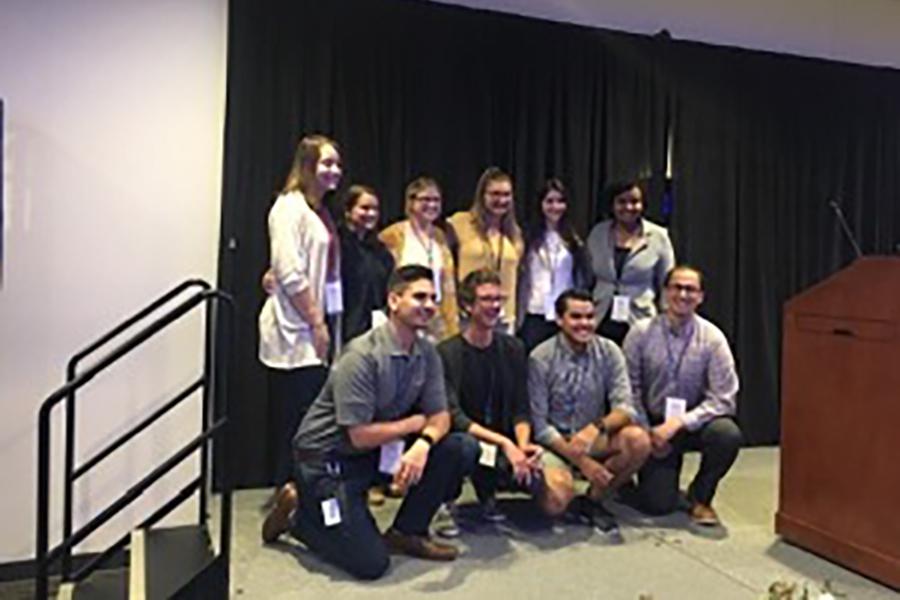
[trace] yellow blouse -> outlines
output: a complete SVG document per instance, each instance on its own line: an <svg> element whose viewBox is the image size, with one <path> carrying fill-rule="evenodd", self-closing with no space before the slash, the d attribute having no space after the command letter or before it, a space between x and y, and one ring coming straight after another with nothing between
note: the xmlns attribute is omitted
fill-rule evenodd
<svg viewBox="0 0 900 600"><path fill-rule="evenodd" d="M451 216L448 221L453 228L458 241L457 285L472 271L483 268L490 268L498 271L501 278L501 291L506 298L504 303L502 321L511 328L516 319L516 291L518 266L524 251L524 242L520 239L513 239L498 232L488 239L481 235L477 229L471 211L460 211Z"/></svg>

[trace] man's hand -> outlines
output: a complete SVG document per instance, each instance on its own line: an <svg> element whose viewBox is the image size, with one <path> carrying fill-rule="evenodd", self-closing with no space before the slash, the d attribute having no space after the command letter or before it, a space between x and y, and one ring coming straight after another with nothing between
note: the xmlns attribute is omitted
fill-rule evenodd
<svg viewBox="0 0 900 600"><path fill-rule="evenodd" d="M261 284L265 292L269 295L274 294L277 288L277 280L272 269L268 269L264 274L261 281Z"/></svg>
<svg viewBox="0 0 900 600"><path fill-rule="evenodd" d="M545 449L539 445L528 442L519 445L519 449L526 455L529 465L532 471L537 471L542 469L542 465L541 458Z"/></svg>
<svg viewBox="0 0 900 600"><path fill-rule="evenodd" d="M410 447L403 455L400 460L400 466L395 475L393 481L400 489L405 491L410 485L415 485L420 481L427 463L430 446L425 440L420 439L413 443Z"/></svg>
<svg viewBox="0 0 900 600"><path fill-rule="evenodd" d="M601 463L587 456L583 456L577 463L579 469L597 491L605 489L610 483L615 475L610 471Z"/></svg>
<svg viewBox="0 0 900 600"><path fill-rule="evenodd" d="M592 423L590 423L582 429L577 432L569 441L569 446L572 452L574 459L589 454L600 432L598 428Z"/></svg>
<svg viewBox="0 0 900 600"><path fill-rule="evenodd" d="M318 358L323 361L327 358L327 354L330 342L330 337L327 326L324 321L318 323L313 325L312 334L313 332L313 345Z"/></svg>
<svg viewBox="0 0 900 600"><path fill-rule="evenodd" d="M523 451L510 440L506 440L502 447L504 453L512 466L514 476L517 482L524 485L530 484L531 478L531 468L528 457Z"/></svg>
<svg viewBox="0 0 900 600"><path fill-rule="evenodd" d="M665 457L671 450L670 440L684 427L683 421L679 418L673 417L668 419L661 424L651 429L650 434L652 450L653 456L657 458Z"/></svg>

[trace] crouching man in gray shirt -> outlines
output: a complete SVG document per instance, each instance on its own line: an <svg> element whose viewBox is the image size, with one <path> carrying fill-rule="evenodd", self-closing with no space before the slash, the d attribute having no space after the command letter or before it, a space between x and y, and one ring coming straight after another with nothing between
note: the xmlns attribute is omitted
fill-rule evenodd
<svg viewBox="0 0 900 600"><path fill-rule="evenodd" d="M742 442L742 434L734 419L739 382L734 360L726 337L719 328L695 312L704 299L702 273L694 267L680 265L669 271L664 283L666 302L666 313L635 323L623 343L636 405L646 414L652 442L652 455L639 474L639 500L646 513L659 514L675 511L679 497L679 479L684 451L697 449L701 454L700 468L688 490L691 520L700 525L718 525L719 519L711 504L719 482L734 463Z"/></svg>
<svg viewBox="0 0 900 600"><path fill-rule="evenodd" d="M450 425L441 360L432 344L418 334L426 329L436 310L432 271L428 268L412 265L399 268L391 275L388 286L389 322L353 340L329 376L325 386L301 424L293 441L295 482L284 486L262 528L263 541L272 542L287 530L316 554L361 579L379 578L389 567L390 551L433 560L454 560L458 553L456 547L431 540L427 529L439 505L458 496L465 468L464 451L467 441L461 434L447 435ZM392 525L382 536L367 506L366 493L380 471L390 473L406 494Z"/></svg>
<svg viewBox="0 0 900 600"><path fill-rule="evenodd" d="M557 515L566 510L574 495L573 469L580 473L591 483L587 496L579 500L579 511L605 533L614 533L618 530L615 518L600 504L604 497L630 479L648 457L651 443L645 430L637 425L639 413L634 407L624 357L615 343L595 333L596 321L592 296L588 292L569 290L558 296L555 306L560 333L535 347L529 358L528 389L535 439L549 450L543 454L545 484L539 501L546 514Z"/></svg>

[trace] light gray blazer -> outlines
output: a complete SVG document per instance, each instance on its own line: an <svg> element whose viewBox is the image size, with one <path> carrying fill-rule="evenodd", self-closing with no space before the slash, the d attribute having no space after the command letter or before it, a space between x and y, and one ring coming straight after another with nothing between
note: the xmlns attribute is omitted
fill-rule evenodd
<svg viewBox="0 0 900 600"><path fill-rule="evenodd" d="M617 278L614 261L614 238L612 232L613 220L605 220L594 226L587 239L587 244L591 257L592 269L596 278L593 290L598 324L610 309L613 296L618 293L627 295L631 298L630 323L657 315L657 306L661 301L661 294L665 275L675 264L674 250L666 229L646 219L642 219L643 241L632 249L623 267L621 278Z"/></svg>

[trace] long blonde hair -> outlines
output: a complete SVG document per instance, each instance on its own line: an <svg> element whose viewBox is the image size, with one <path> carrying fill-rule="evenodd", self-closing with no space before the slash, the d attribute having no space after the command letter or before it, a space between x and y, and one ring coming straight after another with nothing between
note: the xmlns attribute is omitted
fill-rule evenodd
<svg viewBox="0 0 900 600"><path fill-rule="evenodd" d="M309 177L314 176L316 164L321 156L321 150L324 146L329 145L339 152L339 147L335 141L321 134L311 134L303 137L297 146L291 168L281 192L283 194L297 191L306 192L310 182Z"/></svg>
<svg viewBox="0 0 900 600"><path fill-rule="evenodd" d="M487 237L487 210L484 199L486 189L489 183L500 181L507 181L512 187L512 178L498 167L492 166L484 171L477 182L472 205L470 209L473 222L479 235L485 238ZM522 239L521 230L516 219L514 207L510 206L509 211L501 218L500 229L502 234L518 244Z"/></svg>

